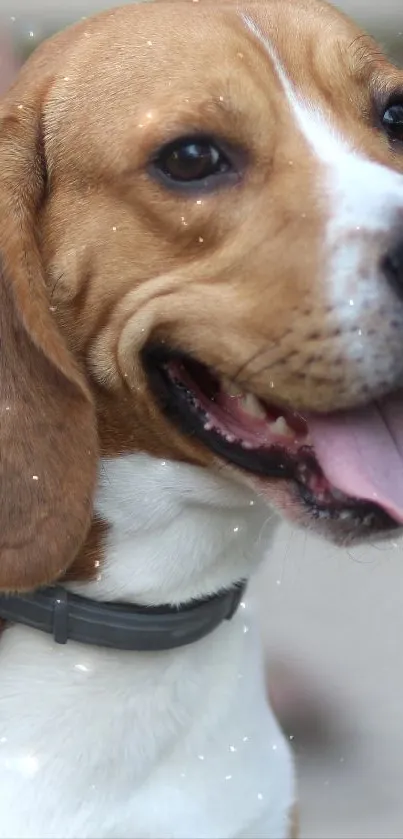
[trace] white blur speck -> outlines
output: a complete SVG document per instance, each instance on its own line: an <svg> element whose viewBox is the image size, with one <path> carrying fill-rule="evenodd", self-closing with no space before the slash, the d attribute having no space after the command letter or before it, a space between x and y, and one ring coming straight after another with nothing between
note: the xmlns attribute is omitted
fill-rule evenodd
<svg viewBox="0 0 403 839"><path fill-rule="evenodd" d="M79 663L74 665L74 669L75 669L81 672L88 672L89 670L88 666L84 665L86 664Z"/></svg>

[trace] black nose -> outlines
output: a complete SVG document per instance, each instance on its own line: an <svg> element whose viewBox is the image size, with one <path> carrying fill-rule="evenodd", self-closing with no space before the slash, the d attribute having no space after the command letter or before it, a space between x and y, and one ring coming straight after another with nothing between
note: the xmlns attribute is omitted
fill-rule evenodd
<svg viewBox="0 0 403 839"><path fill-rule="evenodd" d="M392 247L384 256L382 260L382 270L390 284L399 298L403 300L403 238L400 238L398 244Z"/></svg>

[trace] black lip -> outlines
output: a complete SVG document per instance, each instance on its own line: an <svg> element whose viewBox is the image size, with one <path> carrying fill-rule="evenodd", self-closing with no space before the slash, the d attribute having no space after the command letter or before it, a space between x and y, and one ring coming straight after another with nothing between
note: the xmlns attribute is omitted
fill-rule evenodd
<svg viewBox="0 0 403 839"><path fill-rule="evenodd" d="M326 513L330 519L338 519L342 511L350 511L353 515L355 523L359 524L371 519L371 531L385 531L399 528L398 524L385 512L373 503L349 498L346 503L319 504L301 477L304 464L313 472L318 472L319 468L313 453L309 447L300 448L296 458L280 447L256 451L244 448L239 444L227 442L224 438L213 430L205 430L203 416L198 408L192 409L187 390L174 385L167 371L167 365L172 361L183 363L195 361L190 355L169 349L165 345L148 347L143 351L142 360L150 387L166 417L186 436L195 437L218 456L245 471L261 477L292 480L298 489L301 500L312 512L318 518Z"/></svg>

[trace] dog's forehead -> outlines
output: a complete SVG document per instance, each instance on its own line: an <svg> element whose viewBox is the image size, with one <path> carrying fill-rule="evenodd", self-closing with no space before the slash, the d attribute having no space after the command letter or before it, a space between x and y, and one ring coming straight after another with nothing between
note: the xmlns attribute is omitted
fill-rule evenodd
<svg viewBox="0 0 403 839"><path fill-rule="evenodd" d="M284 92L284 79L288 79L309 104L334 113L339 124L340 112L355 98L362 99L363 110L368 104L370 93L369 76L373 74L375 47L350 20L332 7L310 0L260 0L241 4L227 0L216 6L209 0L167 2L163 1L120 8L84 22L74 32L70 43L58 62L55 80L47 97L44 122L46 145L51 166L61 162L65 171L70 163L77 165L76 148L80 153L80 168L90 173L96 159L104 172L125 171L136 164L135 157L145 156L176 133L197 130L216 131L250 149L259 148L258 154L271 154L270 146L284 141L284 132L289 132L293 114ZM340 120L353 135L356 131L356 107Z"/></svg>
<svg viewBox="0 0 403 839"><path fill-rule="evenodd" d="M268 72L273 74L271 50L275 50L295 81L308 73L314 84L318 69L314 62L319 42L321 58L327 55L327 64L337 59L340 67L340 55L334 54L346 49L361 33L346 17L333 8L313 0L259 0L241 4L229 0L214 5L208 0L178 0L169 2L145 3L118 9L90 20L77 29L71 48L66 52L58 70L59 84L67 78L75 84L69 88L69 97L74 105L74 93L87 97L89 85L95 93L102 91L103 102L116 93L124 98L127 92L144 96L161 86L167 91L198 81L206 87L218 72L244 75L257 70L254 63L259 51ZM326 73L326 66L320 66L319 74Z"/></svg>

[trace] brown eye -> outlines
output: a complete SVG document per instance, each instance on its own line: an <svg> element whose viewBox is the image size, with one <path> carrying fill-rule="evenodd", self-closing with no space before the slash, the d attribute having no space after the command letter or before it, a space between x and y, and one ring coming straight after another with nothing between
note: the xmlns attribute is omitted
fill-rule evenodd
<svg viewBox="0 0 403 839"><path fill-rule="evenodd" d="M403 102L390 105L385 111L382 118L382 124L391 140L403 142Z"/></svg>
<svg viewBox="0 0 403 839"><path fill-rule="evenodd" d="M184 138L176 141L163 148L159 153L154 164L165 177L178 184L189 184L207 180L215 176L234 171L226 155L219 149L217 145L207 139L194 139Z"/></svg>

